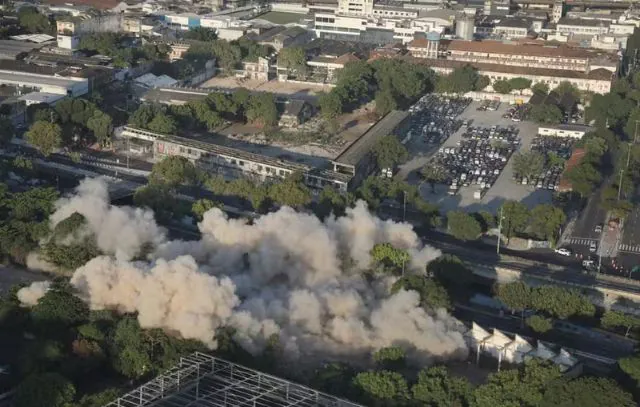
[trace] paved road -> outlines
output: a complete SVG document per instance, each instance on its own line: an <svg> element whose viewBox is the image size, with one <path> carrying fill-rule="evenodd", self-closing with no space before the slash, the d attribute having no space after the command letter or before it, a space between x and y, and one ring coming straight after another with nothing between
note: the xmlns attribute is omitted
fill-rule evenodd
<svg viewBox="0 0 640 407"><path fill-rule="evenodd" d="M0 294L4 294L14 285L22 283L28 283L50 279L50 276L43 273L14 266L8 265L0 265Z"/></svg>

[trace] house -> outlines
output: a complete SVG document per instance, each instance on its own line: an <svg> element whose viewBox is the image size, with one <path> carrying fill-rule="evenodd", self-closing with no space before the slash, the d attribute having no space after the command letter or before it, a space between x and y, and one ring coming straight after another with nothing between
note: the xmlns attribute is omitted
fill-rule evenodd
<svg viewBox="0 0 640 407"><path fill-rule="evenodd" d="M303 100L292 100L286 104L285 109L280 118L279 125L283 127L290 127L288 128L296 127L308 120L313 114L313 108L310 104Z"/></svg>

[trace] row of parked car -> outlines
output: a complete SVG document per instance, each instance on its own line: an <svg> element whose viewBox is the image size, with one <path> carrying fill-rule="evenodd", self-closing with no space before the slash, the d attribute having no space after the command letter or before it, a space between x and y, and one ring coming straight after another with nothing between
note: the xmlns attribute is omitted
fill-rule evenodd
<svg viewBox="0 0 640 407"><path fill-rule="evenodd" d="M456 147L442 147L434 158L435 164L443 168L448 175L449 194L454 195L461 186L477 185L482 190L488 190L495 182L507 163L512 154L516 151L520 143L517 128L502 128L495 126L488 128L468 127L462 137L462 140L458 142Z"/></svg>
<svg viewBox="0 0 640 407"><path fill-rule="evenodd" d="M429 94L424 96L415 104L408 109L411 114L408 132L406 133L412 138L417 137L425 143L430 144L441 144L452 134L458 130L463 122L457 118L466 108L471 103L471 99L465 98L443 98L436 95Z"/></svg>
<svg viewBox="0 0 640 407"><path fill-rule="evenodd" d="M564 161L570 157L572 149L575 139L568 137L544 136L537 135L533 140L531 146L531 151L536 151L543 155L545 159L545 164L542 172L536 176L531 178L523 177L516 177L515 181L524 185L531 185L539 189L558 190L559 185L564 169Z"/></svg>
<svg viewBox="0 0 640 407"><path fill-rule="evenodd" d="M529 109L528 105L523 104L510 107L503 116L503 118L510 119L515 122L520 122L526 118L528 114Z"/></svg>
<svg viewBox="0 0 640 407"><path fill-rule="evenodd" d="M484 100L476 110L479 111L497 111L502 103L498 100Z"/></svg>

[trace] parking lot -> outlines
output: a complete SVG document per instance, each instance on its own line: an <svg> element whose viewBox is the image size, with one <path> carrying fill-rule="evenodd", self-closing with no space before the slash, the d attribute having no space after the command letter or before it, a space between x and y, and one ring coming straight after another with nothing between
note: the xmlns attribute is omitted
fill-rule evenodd
<svg viewBox="0 0 640 407"><path fill-rule="evenodd" d="M541 154L544 159L544 164L541 173L535 175L530 178L516 174L514 179L516 183L549 190L553 191L558 189L558 187L564 167L564 161L570 158L573 145L575 144L576 139L569 137L543 136L535 136L532 142L530 149Z"/></svg>
<svg viewBox="0 0 640 407"><path fill-rule="evenodd" d="M473 139L464 137L469 127L488 132L489 141L481 143L485 156L484 163L496 162L495 156L498 152L498 160L502 163L503 150L498 147L498 141L505 145L504 139L491 139L491 128L495 126L495 130L510 128L518 141L511 153L529 150L537 133L538 126L531 122L515 122L504 116L510 107L506 104L502 103L493 110L477 110L486 103L476 101L470 103L458 117L456 122L462 124L466 122L469 126L462 126L450 135L440 146L428 144L429 148L418 150L414 147L420 143L414 138L407 146L413 158L400 170L404 172L403 176L410 183L419 184L420 192L424 199L438 204L443 212L459 209L467 211L489 210L495 213L505 200L518 200L531 208L541 203L551 203L552 191L544 189L537 189L536 186L518 184L514 181L512 160L508 158L503 168L486 166L478 168L481 176L484 168L486 177L491 168L494 177L496 168L500 171L496 178L488 181L483 178L480 185L469 183L466 187L463 182L455 195L449 195L450 185L438 184L432 191L431 184L422 182L419 176L419 169L423 167L442 149L442 153L448 148L458 149ZM485 181L485 193L478 200L473 194L482 187L482 181ZM505 153L510 148L507 140ZM478 143L473 146L474 152L477 148ZM474 167L473 176L477 175ZM487 182L492 185L487 188Z"/></svg>

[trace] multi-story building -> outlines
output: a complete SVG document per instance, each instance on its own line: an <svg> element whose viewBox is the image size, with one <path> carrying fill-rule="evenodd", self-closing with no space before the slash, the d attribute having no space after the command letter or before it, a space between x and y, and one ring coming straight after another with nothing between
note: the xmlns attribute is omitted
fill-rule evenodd
<svg viewBox="0 0 640 407"><path fill-rule="evenodd" d="M588 73L592 68L592 64L597 61L598 66L609 70L613 73L617 71L619 59L617 54L593 49L572 47L565 45L552 46L542 43L535 43L525 42L521 43L496 41L492 40L484 41L465 41L454 40L450 41L441 41L441 54L449 60L472 63L473 64L480 63L497 64L527 68L538 68L584 72Z"/></svg>
<svg viewBox="0 0 640 407"><path fill-rule="evenodd" d="M76 50L79 44L79 39L82 34L101 32L118 32L123 30L123 17L119 14L106 14L83 18L71 16L57 19L56 24L58 47L70 50Z"/></svg>
<svg viewBox="0 0 640 407"><path fill-rule="evenodd" d="M564 17L559 20L556 26L557 33L565 34L592 35L605 34L609 32L610 23L600 20L577 19Z"/></svg>

